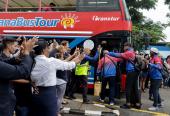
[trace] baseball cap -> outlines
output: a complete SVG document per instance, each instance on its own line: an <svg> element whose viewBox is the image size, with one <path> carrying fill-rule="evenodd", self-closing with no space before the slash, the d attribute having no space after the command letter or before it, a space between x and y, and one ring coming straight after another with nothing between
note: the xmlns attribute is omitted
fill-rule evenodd
<svg viewBox="0 0 170 116"><path fill-rule="evenodd" d="M154 48L152 48L149 50L157 54L159 53L159 50L158 49L153 47Z"/></svg>

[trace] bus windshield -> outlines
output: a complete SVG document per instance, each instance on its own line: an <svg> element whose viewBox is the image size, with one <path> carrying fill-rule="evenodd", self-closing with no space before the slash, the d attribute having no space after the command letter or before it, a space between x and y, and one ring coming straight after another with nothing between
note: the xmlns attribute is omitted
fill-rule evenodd
<svg viewBox="0 0 170 116"><path fill-rule="evenodd" d="M30 12L43 11L41 12L48 11L111 11L120 10L120 7L119 0L47 0L49 1L45 0L0 0L0 11L2 12L6 11L11 12Z"/></svg>

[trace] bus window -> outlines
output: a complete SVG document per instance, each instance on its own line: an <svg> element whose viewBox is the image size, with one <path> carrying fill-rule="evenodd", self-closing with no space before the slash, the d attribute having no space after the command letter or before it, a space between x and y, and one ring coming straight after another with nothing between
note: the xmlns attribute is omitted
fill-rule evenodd
<svg viewBox="0 0 170 116"><path fill-rule="evenodd" d="M120 10L119 0L78 0L78 11L111 11Z"/></svg>

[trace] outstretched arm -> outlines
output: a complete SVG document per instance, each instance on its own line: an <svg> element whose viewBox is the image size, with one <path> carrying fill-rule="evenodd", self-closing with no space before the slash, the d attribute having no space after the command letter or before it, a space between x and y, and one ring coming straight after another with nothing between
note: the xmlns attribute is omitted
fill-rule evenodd
<svg viewBox="0 0 170 116"><path fill-rule="evenodd" d="M12 80L24 78L28 77L30 74L33 61L31 57L29 55L25 56L25 57L20 64L21 65L11 65L7 63L0 61L0 70L1 68L0 73L0 79L7 80Z"/></svg>
<svg viewBox="0 0 170 116"><path fill-rule="evenodd" d="M97 61L99 56L99 52L97 51L94 57L91 57L87 55L85 55L84 60L93 62Z"/></svg>

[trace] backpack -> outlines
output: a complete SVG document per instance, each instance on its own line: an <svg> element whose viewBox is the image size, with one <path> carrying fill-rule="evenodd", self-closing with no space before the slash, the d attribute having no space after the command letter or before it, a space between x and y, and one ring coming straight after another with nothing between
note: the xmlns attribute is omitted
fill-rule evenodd
<svg viewBox="0 0 170 116"><path fill-rule="evenodd" d="M163 65L161 72L162 76L164 80L169 78L170 76L168 69L165 63L166 62L162 62L162 67Z"/></svg>
<svg viewBox="0 0 170 116"><path fill-rule="evenodd" d="M129 61L134 65L135 69L137 72L141 72L142 69L144 69L144 65L145 65L143 61L141 56L135 55L135 57L134 61L130 60Z"/></svg>

